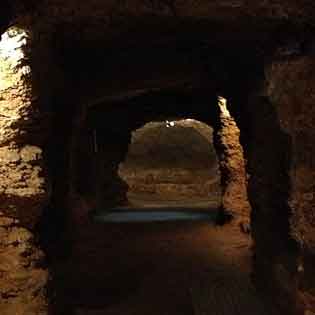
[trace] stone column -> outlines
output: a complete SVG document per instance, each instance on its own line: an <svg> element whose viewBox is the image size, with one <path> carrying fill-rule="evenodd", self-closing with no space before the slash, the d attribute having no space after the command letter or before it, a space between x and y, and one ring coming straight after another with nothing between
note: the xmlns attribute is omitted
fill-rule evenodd
<svg viewBox="0 0 315 315"><path fill-rule="evenodd" d="M219 97L218 101L220 121L219 123L219 127L215 129L214 136L214 141L217 151L219 160L221 175L221 181L223 190L222 205L224 211L230 215L246 229L249 222L250 212L251 208L247 196L247 176L245 168L245 164L242 146L240 144L240 131L235 121L227 109L227 101L223 98Z"/></svg>
<svg viewBox="0 0 315 315"><path fill-rule="evenodd" d="M19 28L12 28L3 34L0 44L0 315L28 315L48 314L48 305L46 291L49 278L49 273L44 263L44 254L37 242L34 230L48 197L46 177L43 166L42 138L43 134L38 127L39 112L37 95L33 87L33 81L31 63L31 42L27 32Z"/></svg>

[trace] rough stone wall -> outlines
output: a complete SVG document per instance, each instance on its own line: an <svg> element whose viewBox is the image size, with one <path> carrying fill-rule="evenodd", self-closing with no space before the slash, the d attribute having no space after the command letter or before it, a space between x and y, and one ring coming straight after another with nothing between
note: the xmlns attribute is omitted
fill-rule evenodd
<svg viewBox="0 0 315 315"><path fill-rule="evenodd" d="M238 20L254 17L258 19L262 18L277 19L290 19L298 21L304 17L309 17L314 16L314 7L311 1L307 0L299 1L295 0L259 1L224 1L218 0L209 2L204 0L196 1L192 0L178 1L154 1L138 0L116 1L113 0L104 2L99 0L95 0L78 4L76 0L68 0L61 3L60 0L46 0L38 6L42 14L68 22L72 22L78 20L85 21L85 19L93 17L95 19L94 23L98 23L102 21L104 25L111 27L112 25L117 26L118 22L126 22L125 17L135 17L143 16L154 17L158 16L165 17L170 16L174 18L179 17L187 17L210 18L216 21L221 19L230 20Z"/></svg>
<svg viewBox="0 0 315 315"><path fill-rule="evenodd" d="M31 41L26 32L20 29L14 29L4 35L0 44L0 205L0 273L1 277L0 294L0 313L4 315L21 314L47 314L47 305L46 292L49 275L43 263L44 254L38 245L33 229L39 218L42 208L48 199L47 188L43 167L43 157L41 145L38 135L34 134L34 126L38 117L38 96L32 84L33 80L30 55Z"/></svg>
<svg viewBox="0 0 315 315"><path fill-rule="evenodd" d="M94 166L94 172L96 174L96 190L99 196L97 206L99 207L121 205L127 203L127 192L128 186L122 178L118 174L119 165L123 160L127 153L129 140L130 140L128 134L119 139L113 135L103 133L100 137L103 137L103 143L99 147L99 151L94 156L95 163Z"/></svg>
<svg viewBox="0 0 315 315"><path fill-rule="evenodd" d="M306 56L272 63L267 70L267 94L276 109L281 129L291 138L291 151L286 153L291 156L288 172L289 180L289 188L288 203L290 210L289 232L299 245L300 251L297 258L295 270L291 271L291 279L295 279L295 286L291 284L291 294L296 299L297 307L305 312L315 312L315 280L314 275L315 267L315 186L314 182L315 174L315 133L314 129L315 117L315 74L314 70L315 62L313 56Z"/></svg>
<svg viewBox="0 0 315 315"><path fill-rule="evenodd" d="M296 56L285 59L275 58L266 66L264 80L259 80L251 86L249 98L240 99L239 106L246 103L245 110L242 114L241 125L247 131L243 139L247 161L247 169L249 173L249 198L253 209L251 218L252 232L255 244L254 269L254 278L260 290L281 308L283 313L290 314L312 314L314 310L314 265L313 242L314 228L312 218L314 210L313 194L314 190L314 161L313 157L314 149L314 133L313 126L314 120L313 91L314 77L313 70L314 64L313 57Z"/></svg>
<svg viewBox="0 0 315 315"><path fill-rule="evenodd" d="M248 163L247 169L249 174L248 187L248 195L252 207L251 224L253 238L255 243L254 251L255 255L253 260L255 281L261 291L274 302L285 307L289 305L290 311L294 315L292 296L289 292L293 290L295 282L291 272L296 267L294 243L289 238L288 218L290 211L288 207L288 167L290 147L290 141L287 135L280 129L279 120L274 107L264 93L260 91L249 98L247 123L251 126L249 132L250 136L245 146ZM285 312L289 311L286 307Z"/></svg>
<svg viewBox="0 0 315 315"><path fill-rule="evenodd" d="M119 138L114 134L110 134L110 129L104 129L94 128L87 125L86 116L86 109L83 110L76 119L72 128L73 130L70 152L71 159L70 176L70 200L69 208L73 211L73 219L81 217L86 222L88 213L92 209L126 203L127 184L119 177L118 172L119 163L123 160L127 151L130 138L128 132L125 133L125 137Z"/></svg>
<svg viewBox="0 0 315 315"><path fill-rule="evenodd" d="M218 153L221 176L221 181L223 190L222 205L224 211L236 219L236 221L242 224L249 223L250 212L251 208L247 196L247 174L245 168L245 163L243 149L240 143L240 131L235 121L226 108L226 101L219 99L219 108L220 122L218 128L215 129L214 139L216 148Z"/></svg>

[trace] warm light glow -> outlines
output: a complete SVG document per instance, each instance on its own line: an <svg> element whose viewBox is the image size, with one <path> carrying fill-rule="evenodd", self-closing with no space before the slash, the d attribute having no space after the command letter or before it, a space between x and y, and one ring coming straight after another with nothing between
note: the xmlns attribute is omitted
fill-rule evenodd
<svg viewBox="0 0 315 315"><path fill-rule="evenodd" d="M21 75L25 75L30 74L31 70L30 66L25 64L23 61L25 57L24 52L24 47L27 45L28 35L25 30L15 27L13 27L8 30L1 36L0 47L0 91L8 89L11 87L16 85L16 82L20 80Z"/></svg>
<svg viewBox="0 0 315 315"><path fill-rule="evenodd" d="M218 96L218 104L220 108L221 112L221 115L224 117L231 117L229 110L227 108L227 101L224 97Z"/></svg>
<svg viewBox="0 0 315 315"><path fill-rule="evenodd" d="M27 35L25 31L21 29L16 28L12 28L7 31L1 36L0 47L0 54L1 58L8 59L8 58L12 59L16 61L20 60L25 57L22 48L20 48L27 44Z"/></svg>

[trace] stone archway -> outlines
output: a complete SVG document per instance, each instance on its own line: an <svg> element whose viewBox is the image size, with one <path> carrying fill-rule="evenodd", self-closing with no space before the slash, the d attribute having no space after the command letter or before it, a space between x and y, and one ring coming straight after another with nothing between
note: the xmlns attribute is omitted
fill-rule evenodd
<svg viewBox="0 0 315 315"><path fill-rule="evenodd" d="M145 91L140 94L112 104L112 109L107 109L104 102L96 106L91 107L90 112L85 114L88 124L90 149L93 144L96 132L98 139L98 155L102 155L101 160L111 161L112 169L115 174L107 178L116 178L122 193L117 200L126 201L125 197L127 186L122 183L117 175L118 167L126 155L131 138L131 131L136 129L148 122L177 116L194 118L212 126L214 130L214 146L218 153L220 169L223 175L221 183L223 190L223 200L222 209L225 214L234 218L237 223L244 224L244 228L248 230L250 207L247 198L245 162L243 156L243 151L239 141L239 129L230 114L226 115L226 102L223 108L216 96L207 95L208 91L193 89L184 90L179 87L155 91ZM154 107L156 103L164 104L162 108L152 109L141 108L151 103ZM115 152L120 151L117 157L110 158L110 152ZM179 106L172 109L169 105L173 102ZM138 106L137 110L128 109L134 104ZM115 126L108 129L105 124L110 125L111 121ZM194 109L195 104L199 104L199 108ZM110 183L109 190L114 186ZM209 108L204 111L205 106Z"/></svg>

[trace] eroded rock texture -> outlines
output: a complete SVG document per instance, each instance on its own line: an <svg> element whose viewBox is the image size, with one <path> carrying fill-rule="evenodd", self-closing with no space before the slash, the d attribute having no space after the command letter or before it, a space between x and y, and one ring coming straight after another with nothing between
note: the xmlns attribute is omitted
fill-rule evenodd
<svg viewBox="0 0 315 315"><path fill-rule="evenodd" d="M0 307L1 313L5 315L18 314L47 314L47 302L46 291L48 279L48 273L43 263L44 259L44 254L37 246L33 234L26 228L21 227L19 220L6 217L2 214L0 217L0 271L1 277L0 300Z"/></svg>
<svg viewBox="0 0 315 315"><path fill-rule="evenodd" d="M87 220L88 212L95 209L127 203L126 193L128 185L118 176L118 169L120 162L122 162L128 150L129 137L128 132L123 133L123 136L119 137L110 129L106 129L106 116L100 116L103 121L102 124L105 126L103 131L96 128L92 128L87 124L86 115L86 110L83 110L78 119L76 119L74 124L70 152L71 159L70 176L70 198L74 199L70 201L69 207L74 211L73 218L77 217L81 223Z"/></svg>
<svg viewBox="0 0 315 315"><path fill-rule="evenodd" d="M314 182L315 170L314 147L315 135L314 131L315 115L314 101L315 97L314 84L315 80L314 69L314 59L311 55L280 62L275 62L268 68L267 75L268 84L267 89L271 102L275 105L281 128L290 138L291 151L292 157L289 162L288 168L289 172L289 194L288 203L291 215L289 221L290 235L296 240L300 247L300 252L296 264L296 269L293 276L298 279L296 286L298 306L305 310L314 311L315 307L315 284L314 273L315 251L315 222L314 218L315 204L315 189Z"/></svg>
<svg viewBox="0 0 315 315"><path fill-rule="evenodd" d="M314 310L313 287L312 254L312 242L313 228L311 218L314 207L312 196L314 190L312 177L314 171L312 159L313 145L310 144L314 136L312 125L314 118L313 107L310 103L312 98L312 56L294 56L286 58L275 58L266 66L264 78L258 83L254 83L248 97L239 102L245 104L241 126L247 132L244 141L245 154L248 161L249 183L248 189L250 201L253 209L251 219L252 231L255 242L254 275L259 288L286 312L297 314Z"/></svg>
<svg viewBox="0 0 315 315"><path fill-rule="evenodd" d="M245 163L243 149L240 143L240 131L235 121L228 111L226 101L219 99L219 107L220 123L215 134L215 143L219 156L221 175L221 179L223 191L223 196L222 205L224 210L235 218L240 224L249 224L250 211L251 209L247 196L247 175L245 167Z"/></svg>
<svg viewBox="0 0 315 315"><path fill-rule="evenodd" d="M36 97L32 84L33 80L27 48L31 47L27 33L21 29L14 28L4 34L0 43L0 273L1 277L0 296L0 312L5 315L18 314L46 314L47 309L46 290L49 274L43 263L44 256L34 235L34 227L37 222L47 198L47 191L43 168L43 156L41 147L36 144L36 135L32 137L33 127L36 122Z"/></svg>

